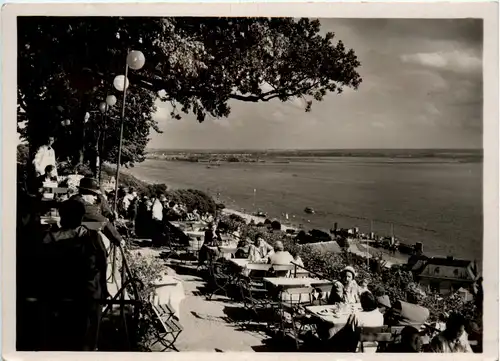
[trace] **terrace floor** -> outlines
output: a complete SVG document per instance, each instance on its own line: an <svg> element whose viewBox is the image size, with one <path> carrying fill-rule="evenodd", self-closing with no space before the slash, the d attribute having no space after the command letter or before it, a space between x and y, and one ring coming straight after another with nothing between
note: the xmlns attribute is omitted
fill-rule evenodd
<svg viewBox="0 0 500 361"><path fill-rule="evenodd" d="M175 264L168 268L168 274L182 280L185 296L180 305L180 322L184 329L175 343L177 350L182 351L227 352L235 351L254 352L293 351L293 347L289 348L288 343L273 341L271 336L266 333L266 325L253 324L249 325L243 321L248 319L242 303L236 302L224 296L215 295L208 301L203 293L205 282L196 272L196 267ZM160 252L150 248L141 248L141 253L160 256Z"/></svg>

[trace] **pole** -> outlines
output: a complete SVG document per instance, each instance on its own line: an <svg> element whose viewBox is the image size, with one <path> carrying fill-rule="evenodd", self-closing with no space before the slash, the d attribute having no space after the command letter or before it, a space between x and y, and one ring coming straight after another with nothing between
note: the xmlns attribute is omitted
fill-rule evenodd
<svg viewBox="0 0 500 361"><path fill-rule="evenodd" d="M104 150L105 136L106 138L107 122L108 109L109 107L107 103L106 102L105 114L104 112L103 121L103 131L101 135L101 139L99 153L99 184L101 184L102 178L101 180L102 170L102 166Z"/></svg>
<svg viewBox="0 0 500 361"><path fill-rule="evenodd" d="M128 63L126 63L124 81L123 97L122 106L121 118L120 131L119 145L116 169L115 182L116 180L115 188L114 211L115 212L117 211L118 193L119 176L119 172L121 160L121 155L123 135L124 122L125 112L127 84L128 70Z"/></svg>

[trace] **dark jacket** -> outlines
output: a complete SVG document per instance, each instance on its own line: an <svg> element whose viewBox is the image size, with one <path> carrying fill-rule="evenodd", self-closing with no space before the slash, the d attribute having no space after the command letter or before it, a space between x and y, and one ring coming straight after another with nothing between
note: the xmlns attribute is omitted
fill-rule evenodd
<svg viewBox="0 0 500 361"><path fill-rule="evenodd" d="M82 222L99 222L104 223L102 230L103 234L114 244L120 244L122 240L121 236L111 222L114 220L114 216L112 212L107 203L104 199L101 199L101 202L96 204L89 204L85 202L80 194L78 194L71 197L73 199L77 200L83 203L85 207L85 214Z"/></svg>
<svg viewBox="0 0 500 361"><path fill-rule="evenodd" d="M90 230L83 226L73 229L63 229L46 233L40 246L39 258L41 261L39 269L42 289L41 293L44 298L66 299L82 301L87 300L94 300L107 297L106 273L107 269L107 254L101 238L97 231Z"/></svg>

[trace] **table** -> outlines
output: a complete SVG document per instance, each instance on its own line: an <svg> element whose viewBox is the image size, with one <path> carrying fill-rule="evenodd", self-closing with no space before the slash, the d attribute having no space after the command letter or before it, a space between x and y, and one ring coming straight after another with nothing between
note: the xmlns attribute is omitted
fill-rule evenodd
<svg viewBox="0 0 500 361"><path fill-rule="evenodd" d="M320 280L308 277L299 278L277 277L265 277L264 280L269 283L276 287L282 288L303 287L313 287L319 285L331 284L331 281L327 280Z"/></svg>
<svg viewBox="0 0 500 361"><path fill-rule="evenodd" d="M206 232L198 231L187 231L183 232L189 237L192 238L196 238L200 237L200 238L204 239L205 233Z"/></svg>
<svg viewBox="0 0 500 361"><path fill-rule="evenodd" d="M172 275L164 274L160 280L154 282L153 304L158 305L164 304L168 304L174 311L174 315L180 320L180 305L181 301L185 298L185 294L183 285L181 281Z"/></svg>
<svg viewBox="0 0 500 361"><path fill-rule="evenodd" d="M329 337L332 337L343 328L345 327L350 316L354 313L361 310L361 304L354 304L347 307L339 312L335 312L336 306L334 305L313 306L309 306L305 307L306 312L321 322L332 325L329 328Z"/></svg>
<svg viewBox="0 0 500 361"><path fill-rule="evenodd" d="M266 271L270 269L272 265L271 264L263 263L251 263L249 259L245 258L241 259L235 258L234 258L227 260L244 270L248 270L250 271L254 270L259 271Z"/></svg>

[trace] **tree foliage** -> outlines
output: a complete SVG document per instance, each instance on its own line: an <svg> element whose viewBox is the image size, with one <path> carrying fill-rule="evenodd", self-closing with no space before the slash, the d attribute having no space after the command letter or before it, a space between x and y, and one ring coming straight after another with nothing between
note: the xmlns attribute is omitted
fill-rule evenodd
<svg viewBox="0 0 500 361"><path fill-rule="evenodd" d="M274 99L285 101L298 97L305 99L305 110L310 111L313 99L319 101L329 92L341 93L345 87L357 88L362 80L356 70L360 64L352 50L348 50L341 41L334 42L334 33L320 34L320 22L316 20L283 18L217 18L49 17L19 17L18 25L18 122L28 121L27 127L18 127L22 137L29 141L32 151L43 141L48 132L54 132L57 137L56 149L59 159L70 158L74 163L95 159L98 140L105 139L102 160L114 162L118 148L121 96L112 86L113 77L124 72L126 55L129 49L141 49L147 58L143 69L129 72L130 84L125 115L122 164L132 164L143 160L150 130L160 131L153 117L156 98L172 104L172 118L180 118L180 112L195 114L200 123L207 115L224 118L230 114L230 101L265 102ZM104 100L107 94L116 94L118 102L109 112L109 119L104 123L98 110L99 103ZM71 121L70 127L60 125L67 119ZM84 118L88 111L91 116L86 124Z"/></svg>

